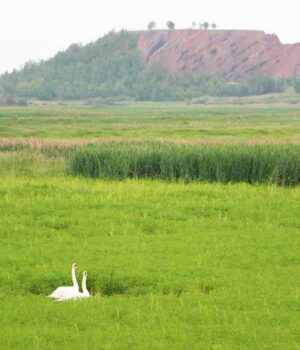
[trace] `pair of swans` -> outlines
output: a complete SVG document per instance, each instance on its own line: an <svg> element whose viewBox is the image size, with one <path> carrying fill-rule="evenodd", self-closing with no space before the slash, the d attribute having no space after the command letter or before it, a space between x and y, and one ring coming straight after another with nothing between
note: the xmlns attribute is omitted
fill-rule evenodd
<svg viewBox="0 0 300 350"><path fill-rule="evenodd" d="M75 262L72 265L72 270L71 270L73 286L62 286L57 288L53 293L48 296L59 301L75 300L83 298L88 298L90 295L87 289L86 283L87 279L87 271L83 272L82 283L82 292L79 291L79 286L76 277L76 270L78 266Z"/></svg>

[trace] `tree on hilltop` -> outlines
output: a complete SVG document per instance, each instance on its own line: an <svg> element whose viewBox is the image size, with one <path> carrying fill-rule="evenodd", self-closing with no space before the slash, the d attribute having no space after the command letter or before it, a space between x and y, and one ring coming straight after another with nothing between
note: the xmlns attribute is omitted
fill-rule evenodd
<svg viewBox="0 0 300 350"><path fill-rule="evenodd" d="M148 30L152 30L155 29L156 25L157 24L153 21L151 21L150 23L149 21L148 27L147 25Z"/></svg>
<svg viewBox="0 0 300 350"><path fill-rule="evenodd" d="M205 31L206 30L210 27L208 26L210 26L208 22L204 22L202 25Z"/></svg>
<svg viewBox="0 0 300 350"><path fill-rule="evenodd" d="M214 23L211 24L212 29L214 29L214 31L217 27L218 26Z"/></svg>
<svg viewBox="0 0 300 350"><path fill-rule="evenodd" d="M172 21L168 21L167 24L168 29L173 30L174 30L175 26L175 23Z"/></svg>

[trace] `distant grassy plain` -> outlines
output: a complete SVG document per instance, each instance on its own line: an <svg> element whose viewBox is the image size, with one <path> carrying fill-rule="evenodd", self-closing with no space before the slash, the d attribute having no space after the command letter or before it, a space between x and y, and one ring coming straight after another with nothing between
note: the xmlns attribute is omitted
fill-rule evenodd
<svg viewBox="0 0 300 350"><path fill-rule="evenodd" d="M214 106L178 104L165 104L145 103L95 108L78 108L51 106L41 106L22 108L14 108L0 107L0 137L31 137L64 139L105 137L154 139L158 138L169 139L181 139L193 141L206 140L230 141L230 142L250 140L254 141L271 140L300 141L300 108L296 105L234 105Z"/></svg>
<svg viewBox="0 0 300 350"><path fill-rule="evenodd" d="M300 291L300 218L300 189L267 185L190 183L150 180L90 180L68 176L66 159L70 147L78 147L91 140L102 142L111 138L123 141L128 138L193 143L300 143L300 109L298 105L281 104L275 105L213 106L145 103L93 108L78 106L30 106L26 108L0 108L0 336L0 349L10 350L21 349L90 349L121 350L130 349L201 349L215 350L256 349L289 350L300 349L299 315ZM80 302L56 303L44 297L58 286L70 283L70 264L75 261L79 264L78 279L83 270L88 270L88 287L94 298Z"/></svg>

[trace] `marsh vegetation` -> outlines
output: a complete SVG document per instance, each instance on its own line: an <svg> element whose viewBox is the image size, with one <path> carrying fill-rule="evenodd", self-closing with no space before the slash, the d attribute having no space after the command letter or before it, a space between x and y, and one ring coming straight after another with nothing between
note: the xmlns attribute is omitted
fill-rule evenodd
<svg viewBox="0 0 300 350"><path fill-rule="evenodd" d="M297 349L300 343L298 315L299 295L299 198L299 149L300 113L296 106L201 107L197 106L145 104L96 108L44 107L0 108L0 247L0 301L1 317L0 348L7 349L161 349ZM84 270L89 271L88 287L93 297L80 302L56 303L45 297L58 286L70 283L69 266L76 260L79 274ZM249 182L249 163L255 176Z"/></svg>

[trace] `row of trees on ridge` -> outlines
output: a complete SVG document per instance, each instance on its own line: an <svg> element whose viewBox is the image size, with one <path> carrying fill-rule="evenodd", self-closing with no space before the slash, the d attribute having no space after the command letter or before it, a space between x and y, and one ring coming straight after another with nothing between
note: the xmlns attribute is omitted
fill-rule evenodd
<svg viewBox="0 0 300 350"><path fill-rule="evenodd" d="M214 31L217 27L218 26L214 23L210 24L207 22L200 23L194 22L192 24L192 29L202 29L206 30L210 28L211 27ZM175 24L173 21L169 20L166 24L168 29L170 30L174 30L175 28ZM148 30L152 30L156 29L156 22L152 21L150 23L149 21L148 27L147 25Z"/></svg>

